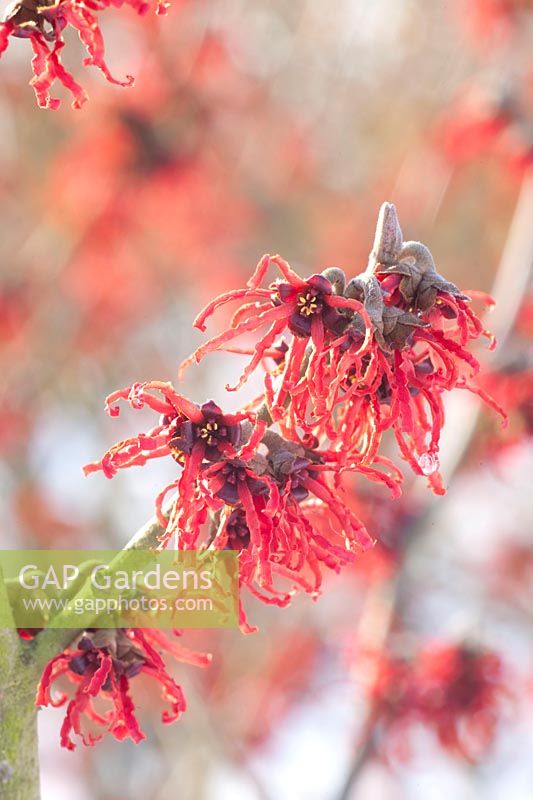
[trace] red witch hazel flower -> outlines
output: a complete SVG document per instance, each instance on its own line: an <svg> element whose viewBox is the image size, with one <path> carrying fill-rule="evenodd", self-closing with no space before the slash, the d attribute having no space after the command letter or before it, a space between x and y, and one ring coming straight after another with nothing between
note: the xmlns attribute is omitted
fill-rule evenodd
<svg viewBox="0 0 533 800"><path fill-rule="evenodd" d="M266 355L270 355L278 337L283 333L292 334L292 340L283 357L283 366L275 391L268 385L267 398L272 419L281 420L284 416L284 407L299 383L320 380L320 356L329 349L330 342L338 337L348 323L347 312L359 312L368 324L368 334L359 344L359 350L364 350L370 337L370 321L361 302L353 298L344 297L338 290L342 288L337 281L337 271L312 276L306 280L297 275L281 257L265 255L260 261L246 289L231 291L219 296L196 317L194 326L205 331L205 322L219 307L236 300L245 300L233 316L229 329L198 348L181 366L181 373L192 363L198 363L206 354L218 350L228 350L227 345L240 336L268 327L266 332L255 345L251 359L234 390L239 389L260 364ZM271 264L277 266L284 280L275 281L267 288L260 287Z"/></svg>
<svg viewBox="0 0 533 800"><path fill-rule="evenodd" d="M470 298L437 273L430 251L419 242L404 242L394 206L386 202L381 208L374 245L366 271L347 282L343 271L334 267L303 281L279 256L262 258L246 289L232 291L218 297L203 310L195 321L196 328L205 329L205 322L216 309L232 301L245 301L234 313L228 329L199 347L182 365L182 370L214 350L251 354L237 387L241 386L258 366L271 359L275 367L265 369L265 401L271 419L279 424L285 438L307 446L323 440L340 467L366 469L375 462L383 432L393 429L403 458L416 474L427 476L431 487L438 493L445 492L438 471L439 438L444 421L443 393L461 387L479 395L503 415L502 410L473 381L480 364L467 348L470 342L483 335L494 341L470 307ZM232 347L233 339L265 329L252 350ZM264 288L260 287L271 262L279 268L284 279ZM285 350L277 340L283 332L292 337ZM490 306L494 301L476 292Z"/></svg>
<svg viewBox="0 0 533 800"><path fill-rule="evenodd" d="M408 732L413 723L421 723L434 732L441 746L455 756L470 762L476 762L484 756L495 738L503 704L510 699L510 692L506 682L506 672L499 654L466 643L452 644L435 642L427 645L412 657L386 653L370 654L372 680L367 689L380 725L381 737L380 748L383 754L407 759L410 753Z"/></svg>
<svg viewBox="0 0 533 800"><path fill-rule="evenodd" d="M343 458L365 459L376 452L382 431L393 429L402 457L418 475L426 475L433 490L440 494L444 492L439 472L439 440L444 421L443 394L455 388L466 389L480 396L505 418L504 412L473 380L480 368L479 362L467 349L469 342L483 335L494 345L494 339L484 328L470 307L470 299L437 273L430 251L419 242L403 242L394 206L384 203L379 217L375 243L366 272L349 282L346 293L360 298L372 320L375 349L363 358L353 351L352 340L361 334L358 319L335 344L329 365L328 396L323 403L315 402L314 407L323 414L322 426ZM339 411L334 427L328 420L336 407ZM475 293L491 306L491 298Z"/></svg>
<svg viewBox="0 0 533 800"><path fill-rule="evenodd" d="M322 581L321 566L326 566L336 571L353 560L357 552L372 545L373 541L360 521L346 506L341 497L337 462L328 460L328 455L287 442L249 412L227 415L212 401L199 407L180 395L168 383L152 382L133 386L110 395L106 401L110 414L118 414L117 399L127 400L135 409L146 405L161 415L160 424L146 433L120 442L109 450L101 460L85 467L86 474L100 470L111 479L118 469L144 465L149 459L169 455L183 468L182 475L162 490L155 503L162 530L160 546L164 548L175 534L179 549L232 548L239 551L241 584L265 602L285 606L298 588L316 597ZM278 589L275 578L290 584L288 588ZM241 626L248 631L244 613L241 609ZM165 498L172 490L177 492L168 505Z"/></svg>
<svg viewBox="0 0 533 800"><path fill-rule="evenodd" d="M247 464L235 462L209 468L204 487L204 502L211 512L209 547L216 549L228 548L239 551L240 584L265 603L286 606L295 592L301 589L315 598L320 594L323 565L337 572L344 566L352 562L358 552L372 546L373 542L361 521L345 505L338 486L331 486L327 476L337 472L337 465L328 463L318 451L311 452L287 442L274 432L268 431L263 438L263 444L267 449L267 456L257 455ZM241 608L241 627L246 631L251 631ZM201 526L196 524L196 542L201 538ZM288 585L288 589L278 588L279 580Z"/></svg>
<svg viewBox="0 0 533 800"><path fill-rule="evenodd" d="M266 426L251 412L225 415L213 401L198 406L176 392L171 384L158 381L138 383L110 395L106 401L107 410L113 417L119 414L118 400L126 400L135 410L147 406L161 415L159 425L147 432L120 442L113 446L100 461L87 465L84 469L85 475L100 470L111 479L119 469L142 465L154 458L170 455L183 467L182 475L166 487L156 499L157 515L165 530L161 542L164 547L175 532L182 532L180 546L184 549L190 544L186 536L191 524L204 513L198 507L199 483L207 466L238 457L246 458L255 450ZM170 507L168 520L163 508L165 498L171 490L178 490L178 495Z"/></svg>
<svg viewBox="0 0 533 800"><path fill-rule="evenodd" d="M506 685L504 665L498 654L475 647L466 643L458 645L441 644L426 648L420 653L415 666L414 679L418 687L419 705L421 715L426 725L433 729L441 745L453 754L470 762L475 762L483 757L494 739L503 701L509 698L509 691Z"/></svg>
<svg viewBox="0 0 533 800"><path fill-rule="evenodd" d="M62 64L61 52L65 44L64 32L69 26L76 30L88 53L83 62L85 66L97 66L109 82L123 86L132 86L134 79L127 75L124 81L118 80L112 76L105 61L104 42L97 15L109 7L121 8L127 4L142 16L149 11L151 4L143 0L55 0L16 0L5 11L4 22L0 24L0 56L7 48L10 37L29 39L34 55L32 61L33 77L31 81L39 107L57 109L61 102L51 96L50 90L56 79L73 94L73 108L80 108L88 98L86 92ZM166 13L167 4L161 0L157 0L156 13L161 14Z"/></svg>
<svg viewBox="0 0 533 800"><path fill-rule="evenodd" d="M79 736L85 745L93 746L105 735L96 732L100 727L120 741L129 738L137 743L145 738L135 715L135 706L130 695L130 683L137 675L145 674L161 684L162 697L171 707L162 712L163 723L173 723L187 707L182 689L169 674L160 653L164 651L181 662L203 667L210 663L210 656L191 652L158 630L122 629L85 631L76 644L51 660L45 668L38 687L36 705L60 707L67 703L66 714L61 730L61 745L71 751L76 747L71 734ZM56 697L52 697L52 684L64 675L75 688L74 692L61 693Z"/></svg>
<svg viewBox="0 0 533 800"><path fill-rule="evenodd" d="M436 144L453 165L482 157L496 157L504 167L521 175L532 165L533 153L530 131L529 104L527 96L517 85L510 92L508 87L497 93L492 85L488 87L476 83L466 87L466 90L450 108L436 130Z"/></svg>

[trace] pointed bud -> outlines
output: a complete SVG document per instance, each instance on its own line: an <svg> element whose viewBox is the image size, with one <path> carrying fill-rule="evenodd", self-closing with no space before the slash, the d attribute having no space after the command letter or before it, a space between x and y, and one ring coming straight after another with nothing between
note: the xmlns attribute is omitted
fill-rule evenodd
<svg viewBox="0 0 533 800"><path fill-rule="evenodd" d="M386 202L381 206L378 218L373 248L369 258L369 271L372 271L375 265L379 263L387 265L396 263L401 250L403 238L395 207L392 203Z"/></svg>

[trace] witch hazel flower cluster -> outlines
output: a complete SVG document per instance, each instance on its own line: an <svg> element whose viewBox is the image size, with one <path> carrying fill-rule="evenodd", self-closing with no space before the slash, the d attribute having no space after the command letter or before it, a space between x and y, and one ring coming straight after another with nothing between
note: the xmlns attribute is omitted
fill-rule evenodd
<svg viewBox="0 0 533 800"><path fill-rule="evenodd" d="M34 90L38 104L41 108L58 109L60 100L51 96L51 87L57 79L73 96L72 106L79 109L88 99L87 93L61 62L61 53L66 43L65 34L70 27L76 31L87 52L83 62L84 66L96 66L109 82L125 87L134 84L133 76L127 76L122 81L112 75L106 62L104 41L99 22L99 14L109 8L119 8L130 6L138 15L145 15L152 7L150 0L14 0L5 11L3 21L0 25L0 57L7 48L11 37L28 39L33 52L32 65L33 77L30 83ZM168 6L163 0L156 0L155 7L156 14L165 14Z"/></svg>
<svg viewBox="0 0 533 800"><path fill-rule="evenodd" d="M438 469L440 433L444 422L443 394L457 387L475 392L492 402L473 381L480 365L468 348L472 341L483 335L494 341L470 307L470 298L438 274L428 248L417 242L403 242L394 205L385 202L380 211L375 241L366 271L349 280L338 267L303 279L279 256L263 256L246 287L228 292L214 299L197 317L194 325L203 330L209 317L223 305L238 303L226 329L199 347L181 366L181 373L214 351L226 351L250 357L238 381L229 391L237 391L257 369L263 371L264 393L236 414L227 414L213 400L197 406L166 382L137 383L107 397L107 412L117 416L121 400L136 410L146 406L159 415L158 424L148 431L114 445L100 460L84 467L86 474L101 470L110 479L121 469L143 465L152 458L169 457L176 462L176 477L156 498L156 511L161 526L160 547L166 547L173 537L178 549L231 548L239 551L241 583L253 594L268 603L285 605L298 589L316 596L321 588L323 565L337 571L374 543L372 537L348 505L343 486L343 474L352 473L381 483L399 496L403 474L380 450L384 433L393 431L402 459L438 493L445 492ZM270 267L276 267L282 276L264 286ZM250 347L235 342L245 336L254 338Z"/></svg>
<svg viewBox="0 0 533 800"><path fill-rule="evenodd" d="M474 382L481 366L469 349L471 341L485 335L493 348L496 342L470 307L471 295L493 306L492 298L479 292L466 295L437 273L430 250L419 242L404 242L394 205L384 202L380 211L373 250L365 271L348 280L343 271L335 267L303 280L278 256L264 256L246 288L219 296L195 319L195 326L204 331L206 320L225 303L244 300L234 314L227 330L200 346L181 366L181 372L213 351L248 352L231 344L244 334L263 332L249 353L252 357L236 386L226 389L237 390L259 366L265 366L264 399L269 417L279 425L284 438L308 448L320 443L340 470L351 468L386 482L398 480L377 472L374 465L392 466L379 453L382 435L392 429L401 455L417 475L426 475L434 492L445 493L438 469L439 440L444 421L443 396L458 387L476 393L505 417L503 410ZM276 265L283 277L265 288L261 286L270 265Z"/></svg>
<svg viewBox="0 0 533 800"><path fill-rule="evenodd" d="M318 598L326 568L338 572L374 544L374 539L352 509L342 481L347 473L382 484L395 498L401 493L402 471L380 451L383 435L392 430L402 459L438 493L445 492L438 468L439 439L444 421L443 395L456 387L474 392L496 405L474 382L480 366L468 346L482 335L495 342L470 307L470 298L438 274L428 248L417 242L403 242L394 206L386 202L381 208L374 245L366 271L349 279L336 267L303 279L279 256L263 256L247 285L217 297L198 316L194 325L203 330L210 315L227 304L238 303L226 329L199 347L181 366L181 373L216 350L239 354L249 359L236 386L226 388L234 393L259 369L263 375L263 393L236 413L227 413L214 401L195 404L168 382L154 380L136 383L111 394L105 402L109 415L118 416L121 403L150 410L158 417L151 429L113 445L99 460L84 467L85 474L101 471L110 480L122 469L144 466L153 459L168 458L175 464L175 478L158 493L155 503L161 549L172 543L181 550L231 549L239 553L240 627L245 634L256 630L247 620L242 599L246 592L266 603L285 607L299 591ZM167 672L161 653L202 666L208 657L187 653L159 632L133 629L115 632L87 631L76 645L50 661L37 693L40 705L68 703L61 742L70 749L74 732L90 745L98 739L84 725L101 727L118 738L142 739L129 692L131 679L143 672L159 682L171 709L162 718L169 723L185 708L181 691ZM65 674L74 687L73 694L52 698L51 684ZM277 268L281 276L267 284L270 267ZM102 713L95 707L96 698L111 705Z"/></svg>
<svg viewBox="0 0 533 800"><path fill-rule="evenodd" d="M362 523L340 499L341 486L334 486L339 464L326 453L301 447L270 429L259 413L247 410L237 414L225 414L213 400L198 406L181 395L168 383L155 381L131 386L107 397L107 409L113 416L119 412L118 401L125 400L134 408L148 407L159 414L159 424L147 432L120 442L109 450L101 460L84 467L86 475L100 470L111 479L120 468L143 465L150 459L166 456L173 458L179 470L178 477L161 491L156 500L156 513L161 526L160 547L166 547L174 536L179 550L230 549L239 551L240 583L265 603L285 606L298 589L317 597L322 581L322 564L336 570L353 561L357 552L372 545L373 541ZM241 605L241 625L244 631L251 631ZM275 584L278 578L285 588Z"/></svg>

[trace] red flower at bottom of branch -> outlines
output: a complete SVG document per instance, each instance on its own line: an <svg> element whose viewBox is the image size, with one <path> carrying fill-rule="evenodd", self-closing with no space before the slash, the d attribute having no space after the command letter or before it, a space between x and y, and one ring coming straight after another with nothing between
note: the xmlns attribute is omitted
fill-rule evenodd
<svg viewBox="0 0 533 800"><path fill-rule="evenodd" d="M129 738L137 743L145 738L135 715L135 706L130 695L130 680L141 674L148 675L161 685L162 696L171 708L162 712L163 723L173 723L187 707L181 688L169 674L159 651L164 651L179 661L200 666L208 666L211 656L190 652L158 630L134 629L87 631L81 636L74 648L69 648L49 662L42 675L37 691L36 705L60 707L68 702L64 721L61 730L61 745L70 750L76 749L71 734L79 735L85 745L92 746L105 735L90 731L103 728L118 740ZM52 698L51 686L60 676L65 676L75 686L74 693L62 693ZM101 710L96 707L98 701L103 701Z"/></svg>

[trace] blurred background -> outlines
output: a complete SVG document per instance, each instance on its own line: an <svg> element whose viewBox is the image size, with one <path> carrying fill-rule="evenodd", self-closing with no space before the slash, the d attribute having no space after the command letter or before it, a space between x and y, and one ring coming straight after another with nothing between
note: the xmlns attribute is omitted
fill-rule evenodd
<svg viewBox="0 0 533 800"><path fill-rule="evenodd" d="M107 739L92 750L60 751L61 708L40 713L44 800L327 800L475 798L529 800L533 797L533 440L533 298L527 282L533 259L533 4L530 0L335 0L175 0L167 18L138 17L128 8L102 14L109 63L115 75L136 74L135 88L121 90L81 65L81 47L72 37L64 60L89 91L91 101L80 111L70 110L68 96L57 113L38 111L30 87L29 42L15 39L0 63L0 370L0 496L3 547L120 547L153 512L153 497L174 472L172 462L120 473L111 483L99 475L84 479L81 468L117 440L141 430L150 418L134 411L111 421L103 411L104 396L117 387L148 379L176 380L177 364L200 341L190 322L213 294L242 284L263 252L279 252L305 275L338 264L351 276L365 268L380 203L395 202L406 239L421 239L432 249L439 272L465 289L495 290L501 304L493 319L502 343L494 355L476 353L485 365L485 386L511 413L507 430L463 395L454 400L443 436L450 455L443 468L449 494L435 502L420 481L408 482L402 501L392 501L382 487L355 486L353 503L381 543L340 576L329 575L319 602L299 596L287 610L248 605L249 617L261 630L251 637L232 631L193 632L186 640L215 654L214 665L203 671L179 665L175 672L188 697L188 711L176 726L161 726L158 694L140 682L133 689L147 741L136 746ZM408 721L393 669L392 689L366 681L369 647L384 664L389 657L410 660L437 641L441 646L482 648L499 660L497 703L471 711L483 754L467 759L430 725ZM199 402L211 396L231 409L239 401L221 389L240 362L220 355L189 371L184 392Z"/></svg>

